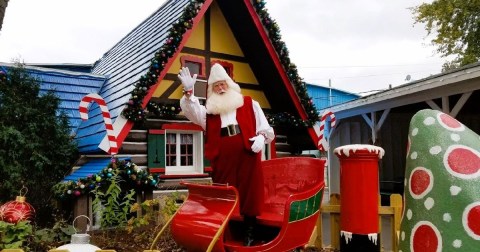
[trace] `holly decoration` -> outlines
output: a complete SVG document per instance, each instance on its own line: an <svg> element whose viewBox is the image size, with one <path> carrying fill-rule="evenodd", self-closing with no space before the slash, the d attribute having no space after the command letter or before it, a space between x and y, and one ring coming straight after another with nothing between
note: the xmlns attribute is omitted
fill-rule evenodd
<svg viewBox="0 0 480 252"><path fill-rule="evenodd" d="M131 97L122 113L124 117L133 122L143 122L149 115L148 111L153 112L157 111L156 116L167 117L173 114L162 109L158 113L158 109L166 105L153 102L143 105L143 101L150 88L157 83L158 78L169 60L176 52L184 34L188 29L192 28L193 20L197 15L205 0L192 0L184 10L181 17L173 25L169 30L167 39L158 52L156 52L151 62L149 69L145 75L141 76L131 93ZM296 65L291 62L289 57L289 53L285 43L281 39L280 30L275 21L271 19L265 7L265 2L262 0L253 0L253 5L262 23L266 30L285 70L290 81L293 85L300 100L307 114L307 119L303 120L296 117L294 120L272 119L283 123L291 123L289 126L297 127L312 126L319 120L319 113L308 94L305 82L299 77ZM284 118L285 114L281 113L278 115L272 115L272 117ZM174 110L177 115L181 110Z"/></svg>
<svg viewBox="0 0 480 252"><path fill-rule="evenodd" d="M21 221L33 221L35 216L35 210L26 200L25 194L28 191L24 186L20 192L20 195L16 197L15 201L10 201L4 204L0 208L0 220L4 221L9 223L16 224ZM22 194L22 190L26 190L24 194Z"/></svg>

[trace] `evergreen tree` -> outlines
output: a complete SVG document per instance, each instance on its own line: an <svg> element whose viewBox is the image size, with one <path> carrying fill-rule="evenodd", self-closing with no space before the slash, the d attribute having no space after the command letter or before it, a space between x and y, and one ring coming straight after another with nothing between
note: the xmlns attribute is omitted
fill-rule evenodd
<svg viewBox="0 0 480 252"><path fill-rule="evenodd" d="M78 156L77 146L71 137L67 117L58 110L60 99L52 92L40 93L39 81L31 76L22 64L16 62L15 67L9 68L7 73L0 73L0 203L15 199L19 194L23 185L28 189L27 200L36 210L36 222L41 225L49 223L52 219L53 203L51 190L52 186L62 180Z"/></svg>
<svg viewBox="0 0 480 252"><path fill-rule="evenodd" d="M428 35L435 35L431 42L433 45L438 46L437 51L442 57L455 56L456 58L451 61L444 64L443 70L447 70L459 67L479 61L480 57L480 0L435 0L430 3L424 3L412 9L413 16L416 22L425 24Z"/></svg>

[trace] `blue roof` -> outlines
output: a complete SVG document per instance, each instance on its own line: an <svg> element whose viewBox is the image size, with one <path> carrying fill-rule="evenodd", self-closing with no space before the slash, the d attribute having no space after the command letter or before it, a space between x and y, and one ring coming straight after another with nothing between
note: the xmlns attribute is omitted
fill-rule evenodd
<svg viewBox="0 0 480 252"><path fill-rule="evenodd" d="M69 119L69 123L73 134L81 122L81 120L78 108L81 100L87 93L97 93L100 89L106 80L106 77L94 74L74 72L48 68L25 66L25 70L34 78L38 79L40 86L40 94L43 94L49 91L53 91L60 98L59 112L64 112ZM0 68L7 72L9 67L14 67L14 64L0 63Z"/></svg>
<svg viewBox="0 0 480 252"><path fill-rule="evenodd" d="M108 76L108 80L102 88L99 94L106 101L113 122L119 116L125 105L131 97L131 92L134 88L134 84L139 80L141 76L147 73L156 52L160 50L161 46L166 42L169 28L181 17L183 10L188 4L190 0L172 0L166 2L156 11L107 52L95 64L91 72L95 74ZM102 115L100 109L95 102L89 109L89 120L82 122L77 132L77 136L80 152L84 153L100 151L98 146L106 133Z"/></svg>
<svg viewBox="0 0 480 252"><path fill-rule="evenodd" d="M89 175L93 175L98 173L110 163L111 159L112 158L103 158L99 159L92 159L88 162L72 173L64 178L64 181L76 181L81 178L85 178L89 176Z"/></svg>
<svg viewBox="0 0 480 252"><path fill-rule="evenodd" d="M316 108L320 111L326 108L359 98L360 95L337 89L313 84L307 84L307 92L314 102Z"/></svg>
<svg viewBox="0 0 480 252"><path fill-rule="evenodd" d="M70 181L76 181L81 178L85 178L89 176L89 175L93 175L97 174L103 170L111 162L111 158L90 158L89 161L73 172L69 175L64 178L63 182ZM123 158L119 158L119 160L125 160L130 159L130 157L127 157Z"/></svg>

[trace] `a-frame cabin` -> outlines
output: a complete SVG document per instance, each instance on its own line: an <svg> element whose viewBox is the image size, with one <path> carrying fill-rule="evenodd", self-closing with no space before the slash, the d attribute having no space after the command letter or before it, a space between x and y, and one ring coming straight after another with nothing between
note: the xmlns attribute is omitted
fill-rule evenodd
<svg viewBox="0 0 480 252"><path fill-rule="evenodd" d="M195 88L195 96L206 98L206 78L213 63L220 63L240 86L243 94L257 100L268 116L277 134L277 143L266 147L265 158L297 154L304 150L316 149L317 135L311 126L318 118L318 113L307 93L305 84L299 76L295 65L290 62L287 49L280 36L278 27L268 14L263 1L239 0L169 0L105 54L93 65L92 73L107 76L108 80L101 89L99 93L105 100L110 111L119 148L118 157L129 156L139 167L147 167L165 181L179 179L209 177L209 163L203 156L203 133L199 127L189 122L177 108L182 94L182 87L177 77L180 67L186 66L199 76ZM110 150L100 109L95 103L89 108L89 120L82 123L77 132L80 151L84 154L68 179L73 180L85 174L102 168L98 161L108 162L109 158L104 152Z"/></svg>

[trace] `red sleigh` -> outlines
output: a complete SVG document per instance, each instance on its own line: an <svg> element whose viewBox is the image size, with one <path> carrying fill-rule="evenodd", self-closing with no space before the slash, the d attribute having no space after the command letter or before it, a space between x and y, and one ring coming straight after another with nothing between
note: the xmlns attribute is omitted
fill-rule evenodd
<svg viewBox="0 0 480 252"><path fill-rule="evenodd" d="M261 162L264 175L265 199L262 215L257 217L257 242L253 246L247 247L243 246L242 218L239 214L238 195L237 191L233 186L217 185L203 185L186 183L189 193L184 203L171 220L171 232L175 241L189 251L288 251L306 246L318 219L324 188L324 170L325 160L302 157L290 157L269 160Z"/></svg>

